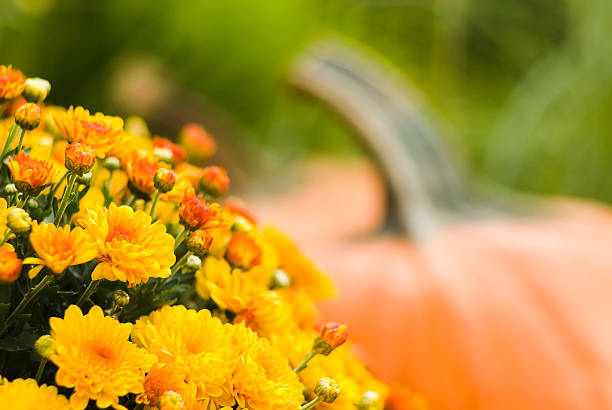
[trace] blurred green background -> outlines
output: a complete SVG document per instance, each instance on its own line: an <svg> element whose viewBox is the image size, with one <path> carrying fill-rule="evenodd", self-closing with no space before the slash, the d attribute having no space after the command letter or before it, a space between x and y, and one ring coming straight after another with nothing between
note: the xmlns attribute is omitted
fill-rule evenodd
<svg viewBox="0 0 612 410"><path fill-rule="evenodd" d="M330 152L338 156L358 152L352 133L323 106L289 89L286 80L287 65L304 46L322 34L333 32L355 38L393 63L422 91L444 122L440 123L475 176L518 189L551 194L570 194L611 201L612 141L612 43L609 39L612 22L612 3L608 0L273 0L178 0L174 1L112 0L97 2L77 0L0 0L0 64L14 64L28 75L48 78L53 85L51 101L64 105L76 104L108 113L124 115L140 106L131 106L143 88L154 97L169 87L188 101L197 101L230 124L236 148L252 147L283 164L313 152ZM147 117L155 131L171 136L181 126ZM152 71L164 78L163 87L145 78ZM123 85L141 81L141 88L123 94ZM166 103L180 112L181 104Z"/></svg>

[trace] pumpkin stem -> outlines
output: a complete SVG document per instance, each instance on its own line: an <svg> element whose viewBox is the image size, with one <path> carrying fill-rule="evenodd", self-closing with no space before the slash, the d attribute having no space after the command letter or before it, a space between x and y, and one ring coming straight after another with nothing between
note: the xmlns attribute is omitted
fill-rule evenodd
<svg viewBox="0 0 612 410"><path fill-rule="evenodd" d="M399 226L401 231L419 239L435 233L444 222L454 219L458 212L469 209L465 185L458 166L449 154L444 143L423 114L416 107L416 94L396 70L376 56L357 45L350 44L344 40L326 38L314 44L296 60L290 73L290 80L293 85L328 103L356 129L382 171L389 194L389 216L394 223L387 226Z"/></svg>

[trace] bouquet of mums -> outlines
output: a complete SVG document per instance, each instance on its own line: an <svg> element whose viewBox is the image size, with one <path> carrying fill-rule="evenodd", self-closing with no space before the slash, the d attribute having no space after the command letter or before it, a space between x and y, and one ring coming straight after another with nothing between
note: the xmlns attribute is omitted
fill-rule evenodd
<svg viewBox="0 0 612 410"><path fill-rule="evenodd" d="M231 183L224 168L205 164L215 151L215 140L198 124L185 125L175 141L150 135L145 121L136 117L123 118L94 113L80 106L65 108L43 104L50 90L49 81L27 77L10 66L0 66L0 393L1 409L171 409L384 409L389 387L374 378L350 350L344 324L318 322L316 302L333 294L332 283L307 260L290 240L274 229L260 227L251 214L238 200L222 200Z"/></svg>

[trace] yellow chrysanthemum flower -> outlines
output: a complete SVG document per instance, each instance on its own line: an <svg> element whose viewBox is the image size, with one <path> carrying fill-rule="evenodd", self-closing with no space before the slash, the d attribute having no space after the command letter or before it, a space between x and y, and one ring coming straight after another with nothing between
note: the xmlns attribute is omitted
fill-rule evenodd
<svg viewBox="0 0 612 410"><path fill-rule="evenodd" d="M170 274L170 267L175 263L174 246L174 238L166 232L165 226L159 223L151 223L151 217L142 211L135 211L129 206L117 206L113 203L109 208L98 206L87 210L87 217L79 219L77 223L84 228L97 242L99 263L92 273L92 281L104 278L113 281L118 280L126 282L131 286L147 281L152 277L167 278Z"/></svg>
<svg viewBox="0 0 612 410"><path fill-rule="evenodd" d="M55 274L61 274L67 267L84 263L93 259L97 254L97 250L95 242L84 232L82 228L75 228L71 230L69 225L59 228L50 223L44 223L38 224L35 220L32 225L32 231L29 238L32 245L39 258L31 257L26 258L22 263L38 265L29 271L29 277L33 279L45 266Z"/></svg>
<svg viewBox="0 0 612 410"><path fill-rule="evenodd" d="M129 393L141 393L144 389L143 384L145 372L156 362L156 357L128 341L132 325L128 323L120 323L115 319L104 314L99 306L93 307L85 316L77 306L72 305L66 310L64 319L54 317L50 319L51 335L55 341L56 353L50 356L50 360L57 366L56 380L59 385L75 389L69 401L73 410L80 410L86 407L90 399L95 400L98 407L103 408L110 406L117 409L125 409L119 403L119 398Z"/></svg>
<svg viewBox="0 0 612 410"><path fill-rule="evenodd" d="M136 402L144 404L146 410L157 408L158 404L164 393L171 391L177 393L181 398L186 409L193 404L195 397L195 385L186 383L185 378L187 377L183 373L180 367L175 364L170 364L156 363L147 374L144 381L144 391L136 397Z"/></svg>
<svg viewBox="0 0 612 410"><path fill-rule="evenodd" d="M233 376L233 394L241 408L248 408L252 410L264 410L268 409L291 410L297 409L304 400L302 393L303 387L297 376L292 370L287 360L267 339L259 337L252 331L242 325L234 326L234 343L241 348L241 358Z"/></svg>
<svg viewBox="0 0 612 410"><path fill-rule="evenodd" d="M196 290L201 297L205 298L210 296L220 308L229 310L236 314L233 323L242 323L263 336L268 336L275 333L287 331L295 326L291 318L291 312L288 306L283 303L279 294L249 280L248 274L236 269L232 272L226 260L208 256L204 262L203 266L196 274Z"/></svg>
<svg viewBox="0 0 612 410"><path fill-rule="evenodd" d="M315 301L332 296L334 292L334 288L330 279L319 271L310 261L301 254L296 246L286 237L274 229L270 228L265 228L262 233L267 242L271 243L276 250L281 260L279 265L290 277L293 285L309 294Z"/></svg>
<svg viewBox="0 0 612 410"><path fill-rule="evenodd" d="M123 142L123 120L118 117L106 116L100 112L90 116L90 112L82 107L71 107L67 111L63 112L57 111L53 113L53 118L58 129L71 143L75 142L79 142L89 146L95 150L98 157L104 158L106 154L118 145Z"/></svg>
<svg viewBox="0 0 612 410"><path fill-rule="evenodd" d="M0 235L4 235L5 230L7 227L7 217L8 213L13 207L9 208L5 199L4 198L0 198ZM14 237L14 235L10 235L9 238Z"/></svg>
<svg viewBox="0 0 612 410"><path fill-rule="evenodd" d="M231 393L231 376L239 359L237 347L232 341L233 335L231 325L223 325L219 319L213 318L208 310L189 310L182 306L166 306L161 309L137 320L132 331L132 338L135 343L156 355L161 363L176 365L185 376L187 382L195 384L197 391L196 397L200 405L215 409L221 406L232 406L235 401Z"/></svg>
<svg viewBox="0 0 612 410"><path fill-rule="evenodd" d="M4 379L0 381L0 402L2 410L28 410L35 409L62 410L70 410L69 402L67 398L59 393L55 386L40 385L33 379L15 379L11 381Z"/></svg>

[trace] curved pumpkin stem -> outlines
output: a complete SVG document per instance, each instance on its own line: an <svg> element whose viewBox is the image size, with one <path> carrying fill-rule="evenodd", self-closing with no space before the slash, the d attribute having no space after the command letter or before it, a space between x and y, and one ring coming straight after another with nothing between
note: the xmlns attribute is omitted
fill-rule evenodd
<svg viewBox="0 0 612 410"><path fill-rule="evenodd" d="M417 107L416 94L396 70L376 56L361 47L336 38L327 38L309 47L295 62L290 73L290 80L293 85L327 102L356 129L381 169L390 194L389 207L390 218L398 219L394 225L417 239L430 236L443 224L469 209L465 185L455 162L449 154L443 142L425 116Z"/></svg>

